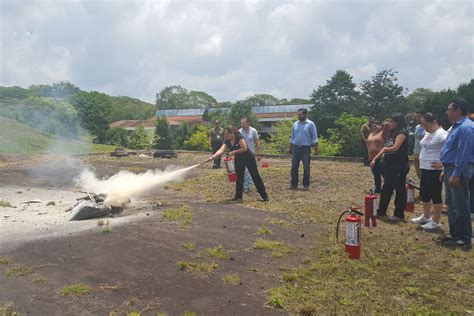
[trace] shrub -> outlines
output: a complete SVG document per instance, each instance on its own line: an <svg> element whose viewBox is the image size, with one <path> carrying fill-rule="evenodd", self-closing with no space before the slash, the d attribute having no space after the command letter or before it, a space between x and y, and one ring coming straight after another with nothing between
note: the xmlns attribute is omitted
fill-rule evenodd
<svg viewBox="0 0 474 316"><path fill-rule="evenodd" d="M206 150L206 151L210 150L208 132L209 134L209 128L204 125L200 124L195 126L195 131L189 138L189 139L184 142L185 148L185 149L196 150Z"/></svg>

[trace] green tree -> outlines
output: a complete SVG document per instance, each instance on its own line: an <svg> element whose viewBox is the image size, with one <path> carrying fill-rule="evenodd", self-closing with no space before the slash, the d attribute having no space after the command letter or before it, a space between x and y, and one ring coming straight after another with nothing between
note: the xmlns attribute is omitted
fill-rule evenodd
<svg viewBox="0 0 474 316"><path fill-rule="evenodd" d="M425 106L429 99L433 97L437 93L429 89L421 88L417 88L406 97L406 101L407 107L408 110L413 112L418 110L422 110Z"/></svg>
<svg viewBox="0 0 474 316"><path fill-rule="evenodd" d="M204 92L200 91L190 91L189 94L189 100L190 108L199 108L203 109L212 108L216 106L217 102L215 98L208 94Z"/></svg>
<svg viewBox="0 0 474 316"><path fill-rule="evenodd" d="M206 150L206 151L210 150L208 138L209 132L209 127L205 125L201 124L197 124L194 128L194 132L193 133L184 143L186 149L195 150Z"/></svg>
<svg viewBox="0 0 474 316"><path fill-rule="evenodd" d="M270 141L264 144L265 151L272 154L282 154L287 153L288 149L288 144L289 146L291 136L291 132L294 122L296 119L295 117L294 120L284 120L280 121L274 125L274 130L270 134Z"/></svg>
<svg viewBox="0 0 474 316"><path fill-rule="evenodd" d="M129 140L128 133L124 128L120 127L115 127L109 129L106 134L107 141L112 145L127 147L129 146Z"/></svg>
<svg viewBox="0 0 474 316"><path fill-rule="evenodd" d="M150 142L148 136L145 131L144 126L141 124L133 131L130 137L130 147L134 149L149 149L150 147Z"/></svg>
<svg viewBox="0 0 474 316"><path fill-rule="evenodd" d="M471 79L469 83L461 83L457 89L457 92L459 96L465 99L470 106L470 111L474 113L474 79Z"/></svg>
<svg viewBox="0 0 474 316"><path fill-rule="evenodd" d="M252 107L255 106L270 106L279 104L280 100L277 98L269 94L256 94L247 98L242 102L249 105Z"/></svg>
<svg viewBox="0 0 474 316"><path fill-rule="evenodd" d="M330 143L335 144L339 146L339 154L343 156L354 157L363 157L366 150L362 143L359 134L360 127L367 122L368 118L366 117L357 117L347 113L343 113L340 118L335 121L336 127L329 130L330 137L329 138Z"/></svg>
<svg viewBox="0 0 474 316"><path fill-rule="evenodd" d="M187 123L183 121L177 128L171 129L171 137L174 150L175 149L185 149L185 141L189 139L192 134L193 130L191 126Z"/></svg>
<svg viewBox="0 0 474 316"><path fill-rule="evenodd" d="M78 112L81 125L93 136L94 143L105 143L106 139L106 134L109 127L107 119L112 107L109 97L105 94L94 91L90 92L85 92L81 91L71 98L71 102Z"/></svg>
<svg viewBox="0 0 474 316"><path fill-rule="evenodd" d="M258 120L255 115L252 111L252 106L249 104L242 101L237 101L230 109L228 119L228 123L233 125L237 127L240 127L240 121L242 117L247 116L249 119L251 127L252 126L258 129L260 125L258 122Z"/></svg>
<svg viewBox="0 0 474 316"><path fill-rule="evenodd" d="M171 141L170 128L166 118L164 116L157 119L155 127L154 140L153 147L157 149L170 149L172 145Z"/></svg>
<svg viewBox="0 0 474 316"><path fill-rule="evenodd" d="M72 96L81 91L80 89L71 83L64 81L59 82L47 85L33 85L29 87L29 88L33 95L63 99L69 100Z"/></svg>
<svg viewBox="0 0 474 316"><path fill-rule="evenodd" d="M157 109L181 109L202 108L202 109L214 107L218 104L215 98L204 92L200 91L189 91L178 84L174 86L166 87L159 92L156 96L156 103Z"/></svg>
<svg viewBox="0 0 474 316"><path fill-rule="evenodd" d="M406 89L397 83L396 71L391 70L384 70L379 72L369 80L362 81L361 90L363 95L364 107L360 114L362 114L379 119L384 119L389 115L396 112L405 113L407 112L406 101L403 94Z"/></svg>
<svg viewBox="0 0 474 316"><path fill-rule="evenodd" d="M324 136L328 136L328 128L335 128L335 120L339 118L344 112L355 114L360 109L361 97L358 91L355 90L356 86L351 75L343 70L338 70L325 85L319 86L317 90L314 90L311 96L311 99L314 104L309 113L309 118L316 123L318 130L318 134Z"/></svg>

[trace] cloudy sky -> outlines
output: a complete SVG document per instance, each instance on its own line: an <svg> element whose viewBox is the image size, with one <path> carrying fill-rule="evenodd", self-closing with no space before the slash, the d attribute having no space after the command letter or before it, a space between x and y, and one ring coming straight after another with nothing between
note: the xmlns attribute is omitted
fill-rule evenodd
<svg viewBox="0 0 474 316"><path fill-rule="evenodd" d="M156 92L167 86L179 84L190 90L201 90L213 95L219 101L234 101L258 93L268 93L280 98L308 98L312 90L323 84L339 69L347 70L357 83L370 78L378 71L391 68L398 71L399 82L410 90L421 87L437 90L457 86L474 78L474 31L473 2L469 0L420 1L416 0L397 1L313 0L284 1L274 0L265 1L141 0L0 0L1 37L0 50L0 86L18 85L24 87L34 84L70 81L84 90L97 90L113 95L128 95L153 103Z"/></svg>

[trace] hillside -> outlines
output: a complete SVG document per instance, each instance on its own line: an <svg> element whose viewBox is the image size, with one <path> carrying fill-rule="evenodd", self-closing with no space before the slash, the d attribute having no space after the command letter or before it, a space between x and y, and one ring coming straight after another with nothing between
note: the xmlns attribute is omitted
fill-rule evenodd
<svg viewBox="0 0 474 316"><path fill-rule="evenodd" d="M0 154L26 154L49 153L60 153L75 154L97 152L105 152L113 150L114 146L99 145L68 138L54 136L31 128L14 120L0 117Z"/></svg>

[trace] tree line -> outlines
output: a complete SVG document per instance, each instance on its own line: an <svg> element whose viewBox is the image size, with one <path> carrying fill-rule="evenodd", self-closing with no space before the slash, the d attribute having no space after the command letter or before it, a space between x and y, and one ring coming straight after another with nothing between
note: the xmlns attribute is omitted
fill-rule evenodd
<svg viewBox="0 0 474 316"><path fill-rule="evenodd" d="M203 91L188 90L178 85L166 87L156 94L156 104L151 104L129 97L116 97L95 91L86 92L68 82L61 82L48 85L33 85L26 89L18 87L0 87L0 116L11 118L48 133L79 138L88 135L96 143L105 143L133 148L168 148L204 150L208 149L207 134L212 121L220 120L222 125L232 124L239 126L242 115L249 117L252 126L259 127L259 123L251 109L255 106L268 106L290 104L312 104L309 118L316 122L321 139L321 153L349 156L359 156L364 153L358 137L359 128L370 117L381 120L392 113L398 112L408 114L417 110L432 112L439 117L444 127L448 127L449 123L444 114L448 102L456 96L464 97L472 107L474 103L474 79L460 85L455 89L448 88L441 91L419 88L409 93L407 89L398 83L397 72L390 69L378 72L372 77L357 84L349 73L340 69L322 85L310 92L309 98L279 99L269 94L256 94L235 102L218 102L215 98ZM110 123L119 120L143 120L153 118L157 109L183 109L196 108L205 109L203 117L204 124L190 124L184 123L172 130L164 118L157 118L154 136L150 137L146 134L143 125L131 133L121 128L110 128ZM275 131L266 137L267 142L264 146L268 152L280 153L286 150L292 123L283 121L275 126ZM407 118L410 124L411 118L409 114Z"/></svg>

